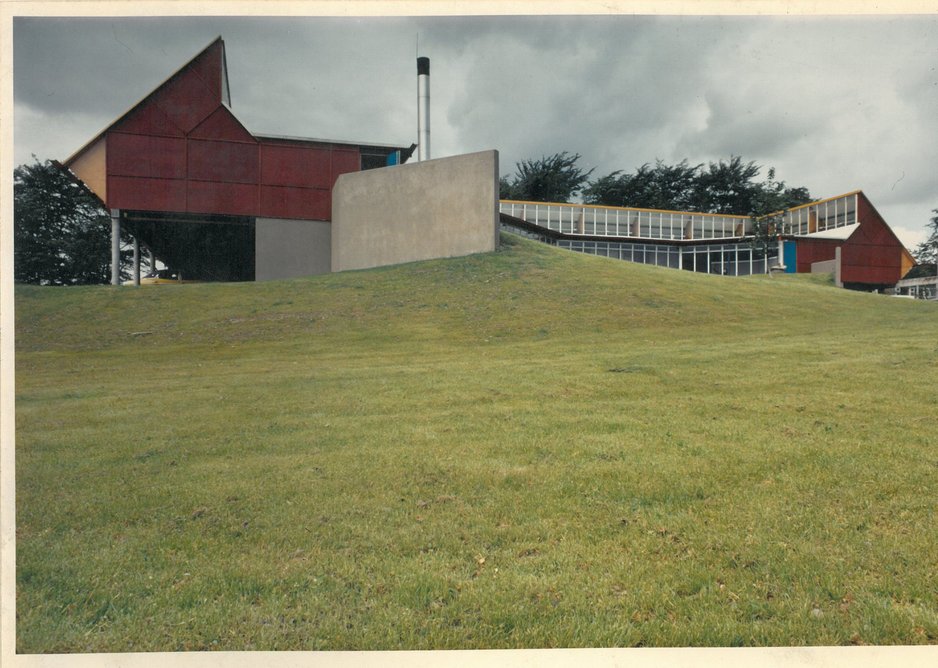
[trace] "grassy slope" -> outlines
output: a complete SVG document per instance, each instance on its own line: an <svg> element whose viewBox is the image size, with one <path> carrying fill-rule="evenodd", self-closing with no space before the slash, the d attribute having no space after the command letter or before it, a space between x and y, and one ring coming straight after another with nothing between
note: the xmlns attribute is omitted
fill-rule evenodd
<svg viewBox="0 0 938 668"><path fill-rule="evenodd" d="M935 305L835 290L816 280L710 277L573 254L507 236L499 253L284 282L142 288L17 288L17 650L27 652L217 649L347 649L672 645L920 643L938 640L934 501L938 494Z"/></svg>

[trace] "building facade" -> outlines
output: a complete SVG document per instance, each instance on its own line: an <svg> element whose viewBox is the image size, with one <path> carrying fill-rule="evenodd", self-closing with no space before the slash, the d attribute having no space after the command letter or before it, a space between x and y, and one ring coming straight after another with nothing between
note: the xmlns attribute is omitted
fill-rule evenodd
<svg viewBox="0 0 938 668"><path fill-rule="evenodd" d="M330 272L332 189L340 175L407 161L415 147L251 134L232 113L224 44L220 36L137 104L63 162L65 167L90 189L111 213L113 226L127 229L159 259L187 278L199 280L255 280Z"/></svg>
<svg viewBox="0 0 938 668"><path fill-rule="evenodd" d="M742 276L778 270L791 273L834 272L838 284L849 288L869 290L884 289L895 285L916 262L861 191L854 192L792 208L774 215L774 243L761 243L754 237L754 221L750 216L654 210L636 208L501 200L499 209L503 228L567 249L636 262L712 274Z"/></svg>

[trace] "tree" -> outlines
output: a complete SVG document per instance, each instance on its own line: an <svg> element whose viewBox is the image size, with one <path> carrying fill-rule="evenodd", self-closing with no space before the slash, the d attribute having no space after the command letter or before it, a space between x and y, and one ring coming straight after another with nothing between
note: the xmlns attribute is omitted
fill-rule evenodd
<svg viewBox="0 0 938 668"><path fill-rule="evenodd" d="M935 214L925 228L929 235L926 239L917 246L913 254L919 264L934 264L938 263L938 209L934 209L933 212Z"/></svg>
<svg viewBox="0 0 938 668"><path fill-rule="evenodd" d="M586 203L619 206L714 213L762 215L812 201L809 192L805 187L787 187L784 182L776 180L774 167L769 170L767 180L763 182L755 181L762 168L751 161L745 164L739 156L731 156L729 161L710 162L705 169L703 164L689 165L686 159L675 165L668 165L657 159L654 168L645 163L631 175L617 171L593 181L583 192Z"/></svg>
<svg viewBox="0 0 938 668"><path fill-rule="evenodd" d="M760 186L752 181L758 174L761 168L753 162L743 163L740 156L732 156L728 162L709 163L708 169L700 173L697 182L697 190L695 194L694 210L709 213L736 214L752 214L753 202L757 195Z"/></svg>
<svg viewBox="0 0 938 668"><path fill-rule="evenodd" d="M584 199L587 203L614 206L629 206L641 208L685 210L692 206L697 187L698 171L701 165L689 166L686 159L676 165L668 166L658 159L654 167L650 167L647 163L638 168L634 174L623 174L619 170L590 183L584 191Z"/></svg>
<svg viewBox="0 0 938 668"><path fill-rule="evenodd" d="M110 280L111 245L109 216L93 196L50 161L18 166L14 171L14 279L19 282L47 285L107 284Z"/></svg>
<svg viewBox="0 0 938 668"><path fill-rule="evenodd" d="M523 160L516 164L516 172L513 178L506 177L500 178L500 197L504 199L512 199L547 202L568 202L579 193L587 181L593 169L585 172L576 165L581 156L577 154L571 155L565 151L549 156L543 157L539 160Z"/></svg>

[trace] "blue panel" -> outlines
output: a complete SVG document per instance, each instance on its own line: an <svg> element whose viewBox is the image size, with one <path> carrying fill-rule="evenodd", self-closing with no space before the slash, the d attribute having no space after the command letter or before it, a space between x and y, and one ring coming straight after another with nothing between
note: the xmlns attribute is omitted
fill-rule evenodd
<svg viewBox="0 0 938 668"><path fill-rule="evenodd" d="M400 152L401 151L397 150L390 153L387 157L386 164L389 166L400 164Z"/></svg>
<svg viewBox="0 0 938 668"><path fill-rule="evenodd" d="M783 241L783 261L786 267L785 272L788 273L796 273L797 267L797 262L796 241Z"/></svg>

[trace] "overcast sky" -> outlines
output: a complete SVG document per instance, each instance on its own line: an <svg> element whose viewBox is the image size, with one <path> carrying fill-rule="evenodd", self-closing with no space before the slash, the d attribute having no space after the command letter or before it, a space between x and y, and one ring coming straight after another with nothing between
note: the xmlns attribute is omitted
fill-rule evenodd
<svg viewBox="0 0 938 668"><path fill-rule="evenodd" d="M565 151L582 155L580 165L598 176L656 161L703 163L738 155L769 168L790 186L806 186L817 199L861 188L909 248L924 238L923 229L938 202L938 15L861 17L635 17L239 18L14 18L14 119L16 164L47 158L64 160L220 35L225 41L233 112L251 132L406 145L416 141L416 54L431 58L431 144L432 158L494 148L500 151L500 173L511 174L517 161Z"/></svg>

